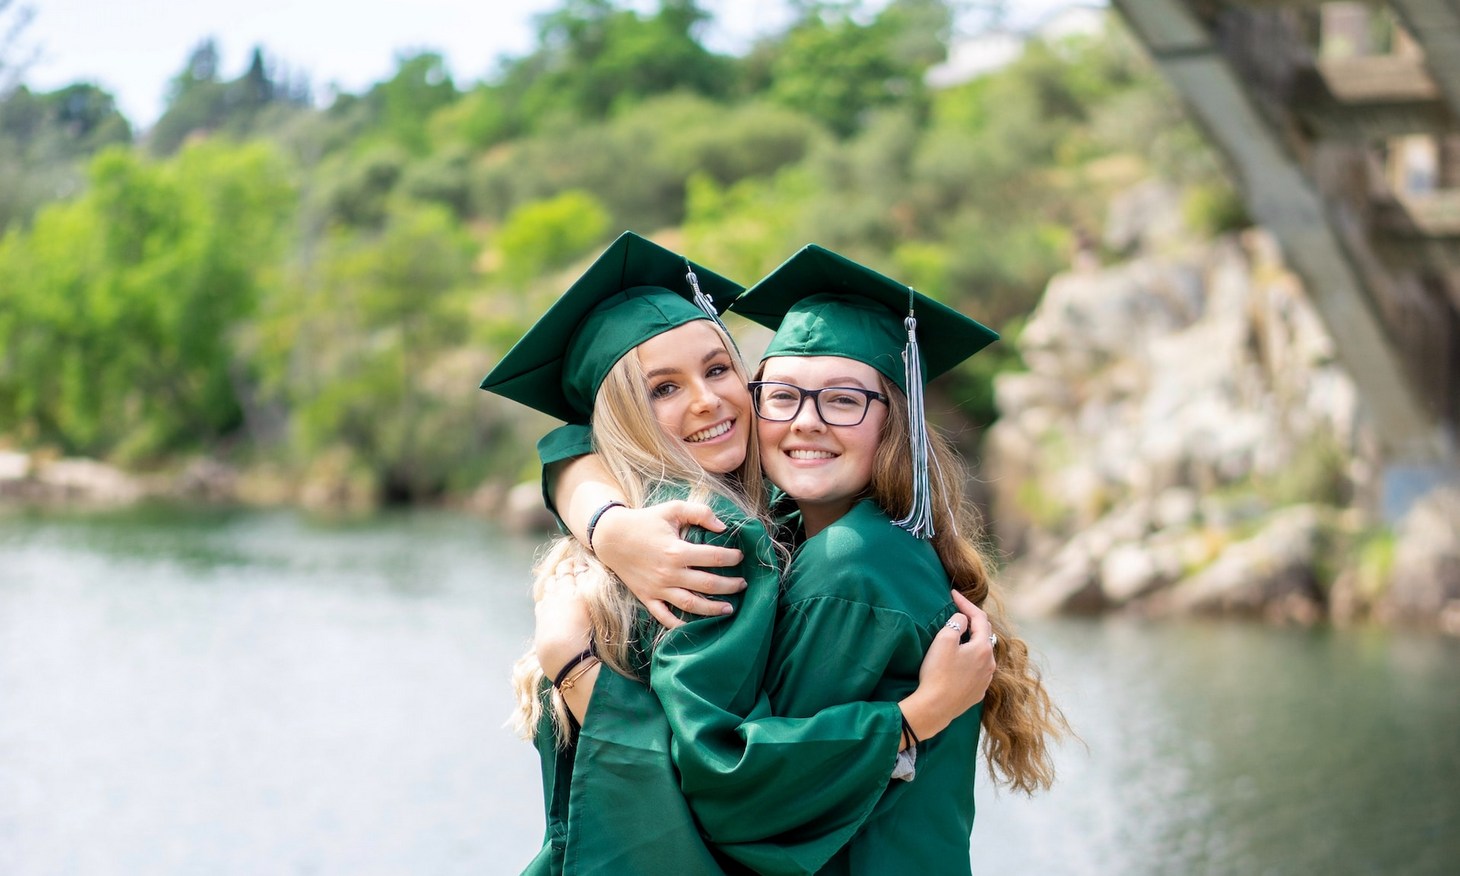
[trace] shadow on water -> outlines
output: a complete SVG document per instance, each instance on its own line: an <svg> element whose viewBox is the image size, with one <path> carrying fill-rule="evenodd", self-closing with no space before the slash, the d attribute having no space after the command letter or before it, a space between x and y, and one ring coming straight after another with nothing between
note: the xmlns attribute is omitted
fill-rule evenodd
<svg viewBox="0 0 1460 876"><path fill-rule="evenodd" d="M540 789L533 752L503 725L512 703L505 679L531 628L527 575L536 545L471 518L440 512L395 512L364 518L323 520L298 513L152 507L111 513L7 512L0 516L0 874L515 873L541 838ZM1033 800L993 789L981 773L973 855L976 873L1103 874L1449 873L1460 848L1460 642L1404 632L1281 629L1233 623L1148 624L1108 619L1027 621L1022 628L1082 741L1060 749L1058 786Z"/></svg>

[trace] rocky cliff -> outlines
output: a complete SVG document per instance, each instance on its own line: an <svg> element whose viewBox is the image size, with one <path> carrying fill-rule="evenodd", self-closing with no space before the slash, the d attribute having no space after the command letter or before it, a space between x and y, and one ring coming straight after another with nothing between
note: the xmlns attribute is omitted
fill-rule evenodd
<svg viewBox="0 0 1460 876"><path fill-rule="evenodd" d="M1000 375L995 384L1001 418L988 435L984 460L1001 547L1015 559L1005 573L1016 603L1029 611L1124 611L1155 615L1206 613L1305 622L1368 617L1431 624L1460 635L1460 492L1436 490L1393 530L1376 519L1379 456L1354 385L1335 360L1332 340L1270 236L1256 229L1203 242L1184 231L1177 193L1151 182L1114 202L1105 245L1124 259L1104 266L1088 255L1052 281L1016 343L1028 371Z"/></svg>

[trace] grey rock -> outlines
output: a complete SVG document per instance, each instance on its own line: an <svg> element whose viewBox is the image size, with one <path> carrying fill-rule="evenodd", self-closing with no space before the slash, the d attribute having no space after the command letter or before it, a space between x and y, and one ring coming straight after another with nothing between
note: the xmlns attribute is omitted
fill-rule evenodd
<svg viewBox="0 0 1460 876"><path fill-rule="evenodd" d="M1097 565L1092 556L1082 549L1063 549L1049 567L1033 562L1013 565L1005 574L1005 584L1009 587L1010 599L1017 611L1038 616L1066 612L1081 613L1098 612L1107 606L1099 584Z"/></svg>
<svg viewBox="0 0 1460 876"><path fill-rule="evenodd" d="M1396 531L1397 540L1386 609L1402 619L1445 625L1449 613L1460 615L1460 488L1444 487L1432 491L1417 503L1400 522Z"/></svg>
<svg viewBox="0 0 1460 876"><path fill-rule="evenodd" d="M1107 211L1104 242L1108 248L1118 251L1158 248L1161 244L1178 239L1186 230L1181 203L1181 193L1177 187L1152 179L1114 197Z"/></svg>
<svg viewBox="0 0 1460 876"><path fill-rule="evenodd" d="M1123 544L1112 549L1100 561L1100 586L1105 599L1113 605L1121 605L1135 598L1146 595L1166 582L1152 553L1142 544Z"/></svg>
<svg viewBox="0 0 1460 876"><path fill-rule="evenodd" d="M546 532L554 530L556 525L552 515L544 508L542 490L539 481L519 483L509 490L502 505L501 522L505 529L514 533Z"/></svg>
<svg viewBox="0 0 1460 876"><path fill-rule="evenodd" d="M1156 498L1153 508L1154 523L1159 528L1165 529L1186 526L1196 520L1199 503L1199 497L1196 491L1188 487L1180 486L1173 486L1162 491Z"/></svg>
<svg viewBox="0 0 1460 876"><path fill-rule="evenodd" d="M1288 507L1274 514L1263 529L1250 539L1231 545L1207 568L1175 584L1165 606L1174 612L1258 616L1267 614L1270 607L1277 607L1280 612L1296 619L1317 615L1316 609L1323 601L1312 571L1321 542L1321 520L1317 508L1307 505Z"/></svg>
<svg viewBox="0 0 1460 876"><path fill-rule="evenodd" d="M34 479L54 498L111 504L126 504L141 498L144 492L139 481L116 468L94 460L77 458L56 460L38 468Z"/></svg>
<svg viewBox="0 0 1460 876"><path fill-rule="evenodd" d="M0 451L0 481L18 481L29 477L31 468L31 460L29 455L24 453L8 451Z"/></svg>

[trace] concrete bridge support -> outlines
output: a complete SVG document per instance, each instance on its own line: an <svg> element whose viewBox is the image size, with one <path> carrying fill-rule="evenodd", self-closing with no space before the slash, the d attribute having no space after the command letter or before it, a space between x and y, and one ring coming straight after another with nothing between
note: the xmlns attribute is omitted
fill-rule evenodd
<svg viewBox="0 0 1460 876"><path fill-rule="evenodd" d="M1226 161L1253 219L1273 232L1306 284L1361 395L1385 453L1385 513L1395 515L1435 484L1460 479L1460 260L1460 187L1416 193L1389 187L1385 156L1394 137L1452 138L1434 143L1460 142L1460 7L1446 0L1395 0L1394 17L1420 36L1399 35L1400 52L1323 57L1318 48L1325 11L1313 0L1226 2L1219 0L1112 0ZM1350 8L1327 11L1362 16L1378 5L1340 4Z"/></svg>

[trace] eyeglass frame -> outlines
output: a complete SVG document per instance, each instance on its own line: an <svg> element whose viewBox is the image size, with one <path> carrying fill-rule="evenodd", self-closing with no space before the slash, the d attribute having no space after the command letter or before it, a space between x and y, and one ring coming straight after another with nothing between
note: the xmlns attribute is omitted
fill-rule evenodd
<svg viewBox="0 0 1460 876"><path fill-rule="evenodd" d="M880 401L890 407L890 398L884 393L859 387L839 386L831 386L813 390L780 381L749 381L747 385L757 417L766 421L782 423L793 422L804 408L804 404L808 397L813 400L813 408L821 422L829 427L853 427L861 425L865 420L870 408L871 401ZM828 391L838 391L859 393L867 397L869 403L863 408L861 418L854 423L831 423L825 416L820 406L820 394ZM792 415L784 419L776 419L762 414L759 389L764 386L788 387L799 392L798 404Z"/></svg>

